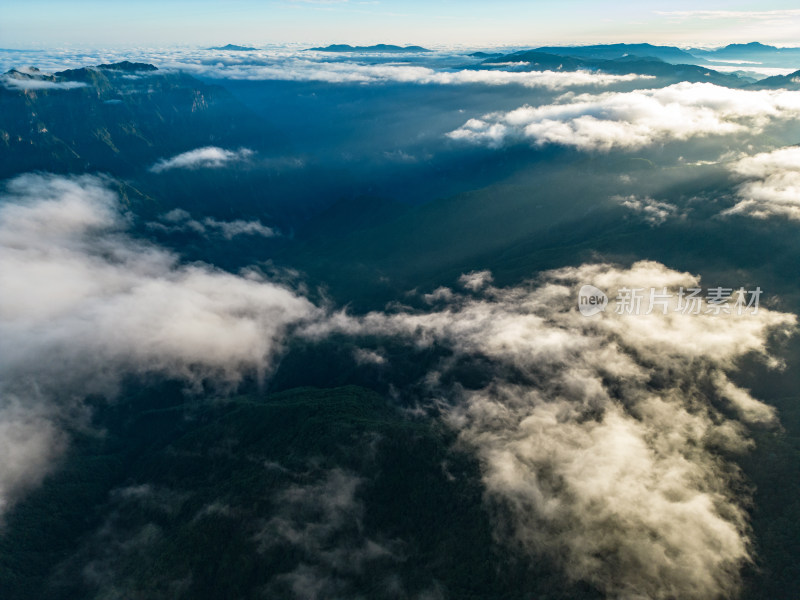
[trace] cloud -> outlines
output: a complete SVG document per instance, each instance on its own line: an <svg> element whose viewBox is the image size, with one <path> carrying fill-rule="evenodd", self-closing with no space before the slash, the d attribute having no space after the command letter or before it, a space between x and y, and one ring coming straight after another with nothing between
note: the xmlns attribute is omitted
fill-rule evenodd
<svg viewBox="0 0 800 600"><path fill-rule="evenodd" d="M575 86L609 86L617 83L653 79L649 76L632 74L618 75L586 71L564 72L560 71L524 72L510 70L478 70L468 69L454 70L451 66L463 64L463 51L459 49L438 51L426 57L426 64L375 64L359 62L348 56L332 59L330 54L306 52L290 47L274 47L250 52L223 54L210 57L206 49L173 49L169 51L149 49L122 52L112 49L88 53L64 50L56 53L28 52L5 55L0 50L0 61L5 60L8 67L28 63L37 63L40 68L55 71L93 64L123 60L151 63L160 67L154 78L170 71L181 71L205 77L240 80L318 81L332 83L361 83L365 84L400 83L427 85L464 85L468 84L498 86L509 85L560 90ZM521 66L515 63L509 67L513 69Z"/></svg>
<svg viewBox="0 0 800 600"><path fill-rule="evenodd" d="M706 20L733 19L741 21L766 20L771 21L779 21L782 19L788 19L800 17L800 9L781 9L777 10L770 10L760 11L756 10L748 11L710 10L666 11L656 11L656 14L664 16L685 19L693 18Z"/></svg>
<svg viewBox="0 0 800 600"><path fill-rule="evenodd" d="M13 77L6 75L0 76L0 83L9 89L14 90L32 91L49 90L67 90L86 87L86 83L82 82L58 82L41 79L31 78Z"/></svg>
<svg viewBox="0 0 800 600"><path fill-rule="evenodd" d="M655 226L663 224L666 220L674 216L678 215L678 208L674 205L647 197L643 198L638 198L635 196L631 195L624 197L616 197L614 198L619 204L635 213L641 215L644 220L651 225Z"/></svg>
<svg viewBox="0 0 800 600"><path fill-rule="evenodd" d="M152 166L150 170L157 173L173 169L221 168L233 162L243 161L253 155L254 151L244 148L234 151L212 146L208 146L185 152L167 159L161 159Z"/></svg>
<svg viewBox="0 0 800 600"><path fill-rule="evenodd" d="M547 556L571 578L587 582L611 597L710 598L735 594L741 569L752 553L739 476L728 456L752 447L748 429L776 424L775 410L733 383L731 376L742 356L754 355L777 365L768 352L768 339L794 331L796 317L762 308L755 314L685 314L671 310L639 315L617 315L614 291L626 287L670 289L699 286L698 278L649 261L628 268L592 263L542 274L536 281L513 287L494 287L488 271L468 273L458 281L467 293L441 288L433 308L353 315L324 312L293 291L250 272L234 275L201 264L183 265L175 254L130 236L130 219L102 178L27 175L12 180L0 204L0 434L0 512L46 475L67 443L69 427L87 420L82 398L91 393L114 395L126 374L177 377L199 390L208 385L230 390L246 377L268 374L290 335L312 340L336 333L375 340L379 348L405 344L412 349L444 349L418 385L395 386L399 394L423 401L457 433L459 444L477 456L498 540L528 556ZM264 525L264 542L291 546L303 559L281 582L301 597L336 595L375 560L394 560L394 544L367 539L360 533L359 477L335 469L319 481L294 485L278 495L284 509ZM584 284L593 284L613 297L605 313L588 319L577 311L577 290ZM376 363L391 378L391 354L363 345L355 360ZM462 380L464 362L480 359L485 378L480 384ZM150 489L129 490L130 497L150 497ZM142 529L145 542L159 532Z"/></svg>
<svg viewBox="0 0 800 600"><path fill-rule="evenodd" d="M742 356L753 353L770 361L766 348L768 337L793 331L796 317L763 309L746 316L705 314L694 316L675 312L676 298L670 300L669 312L624 316L616 313L613 299L605 313L590 319L576 311L579 286L590 283L609 293L624 287L676 289L700 285L697 278L653 262L640 262L625 270L608 264L592 264L550 272L528 285L509 288L487 287L481 294L453 295L446 306L429 312L405 310L392 314L374 312L359 318L342 315L307 328L308 335L326 335L328 330L402 341L420 349L441 348L443 357L421 381L430 405L458 433L459 443L479 457L487 500L500 542L533 557L547 556L572 579L588 582L610 597L707 599L735 595L741 567L752 558L747 519L736 467L724 457L750 448L747 428L776 424L775 411L735 385L728 376ZM480 360L487 378L479 387L459 381L467 360Z"/></svg>
<svg viewBox="0 0 800 600"><path fill-rule="evenodd" d="M473 291L477 291L487 286L493 281L493 277L490 271L486 270L474 271L464 274L459 277L459 283L466 288Z"/></svg>
<svg viewBox="0 0 800 600"><path fill-rule="evenodd" d="M746 180L736 189L739 200L735 206L725 212L725 214L742 214L757 218L782 217L794 220L800 220L800 147L788 147L769 152L763 153L741 159L732 164L730 168L737 177Z"/></svg>
<svg viewBox="0 0 800 600"><path fill-rule="evenodd" d="M521 72L498 70L464 70L452 71L412 65L364 64L351 61L323 61L292 57L277 59L267 59L261 64L257 61L246 63L239 62L235 59L225 63L216 60L213 64L182 63L176 67L207 76L229 79L252 80L321 81L331 83L385 83L389 82L428 85L457 85L476 84L497 86L514 84L532 88L563 89L573 86L606 86L624 82L648 79L653 77L633 74L617 75L586 71L545 71Z"/></svg>
<svg viewBox="0 0 800 600"><path fill-rule="evenodd" d="M782 90L735 90L706 83L689 83L683 82L663 88L598 94L566 95L561 103L533 107L527 105L509 112L490 113L478 119L470 119L460 128L447 135L453 139L495 147L524 142L539 146L554 144L598 151L638 149L649 145L694 138L745 133L758 134L768 125L777 121L797 118L800 114L800 93Z"/></svg>
<svg viewBox="0 0 800 600"><path fill-rule="evenodd" d="M0 342L0 444L6 458L0 464L0 512L45 475L68 438L65 431L86 417L82 400L88 393L114 396L124 375L155 375L181 379L198 390L209 384L222 390L236 387L247 375L259 378L270 371L290 329L302 320L315 317L320 313L310 302L287 287L271 283L253 271L235 275L201 264L182 265L173 253L134 238L126 232L131 218L121 212L118 198L99 177L68 178L45 175L25 175L10 181L0 203Z"/></svg>
<svg viewBox="0 0 800 600"><path fill-rule="evenodd" d="M357 496L362 482L361 478L350 472L334 467L316 481L292 485L277 494L275 501L278 511L255 536L261 552L283 548L284 555L296 557L297 564L293 569L274 578L272 585L275 589L274 596L293 597L312 600L320 598L357 596L355 582L373 566L401 561L396 554L395 543L372 540L363 534L364 503Z"/></svg>
<svg viewBox="0 0 800 600"><path fill-rule="evenodd" d="M189 212L182 209L174 209L160 217L163 222L148 223L148 228L167 232L192 231L202 235L210 235L217 234L228 240L241 235L257 235L265 237L273 237L278 235L276 231L264 225L259 221L246 221L242 220L222 221L209 217L199 221L194 219Z"/></svg>

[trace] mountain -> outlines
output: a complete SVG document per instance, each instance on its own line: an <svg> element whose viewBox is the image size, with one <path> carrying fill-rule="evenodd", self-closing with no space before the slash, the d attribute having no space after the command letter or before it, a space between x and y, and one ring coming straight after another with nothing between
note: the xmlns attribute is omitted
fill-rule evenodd
<svg viewBox="0 0 800 600"><path fill-rule="evenodd" d="M242 46L231 44L226 44L228 45L217 47L213 47L207 48L207 50L230 51L253 51L258 49L253 47Z"/></svg>
<svg viewBox="0 0 800 600"><path fill-rule="evenodd" d="M154 71L159 70L154 65L146 63L141 63L125 61L109 64L100 64L96 68L116 71L131 72L141 72Z"/></svg>
<svg viewBox="0 0 800 600"><path fill-rule="evenodd" d="M339 53L356 52L394 53L409 53L430 52L431 50L418 46L407 46L403 47L394 45L380 44L369 46L353 46L345 44L334 44L326 47L316 47L308 49L310 51L333 52Z"/></svg>
<svg viewBox="0 0 800 600"><path fill-rule="evenodd" d="M688 64L675 64L651 57L642 57L630 55L613 59L583 58L546 53L539 50L522 51L485 60L474 68L483 69L498 67L510 62L529 63L528 65L521 65L515 70L530 71L542 71L546 70L563 71L589 70L621 75L632 74L646 75L660 78L662 83L676 83L681 81L698 82L708 82L730 87L740 87L752 81L733 74L721 73L703 66Z"/></svg>
<svg viewBox="0 0 800 600"><path fill-rule="evenodd" d="M582 59L542 52L535 50L529 51L521 51L506 55L501 55L484 61L481 66L491 67L495 64L499 65L503 65L510 62L529 63L530 64L519 66L521 70L539 71L542 70L556 70L573 71L587 67L590 63Z"/></svg>
<svg viewBox="0 0 800 600"><path fill-rule="evenodd" d="M646 43L640 44L621 44L577 46L549 46L536 48L537 51L551 54L592 59L602 59L611 60L626 57L632 55L642 57L654 57L669 63L688 63L695 62L695 57L691 54L676 47L668 46L658 46Z"/></svg>
<svg viewBox="0 0 800 600"><path fill-rule="evenodd" d="M731 44L724 47L711 50L705 49L690 49L691 54L701 59L711 62L743 62L743 68L749 63L756 63L764 67L800 67L800 48L783 48L762 44L757 41L745 44Z"/></svg>
<svg viewBox="0 0 800 600"><path fill-rule="evenodd" d="M126 175L161 158L203 146L219 145L236 147L262 143L273 135L261 121L222 87L206 84L184 73L160 73L154 65L126 62L71 69L48 75L34 69L10 70L3 77L7 85L0 85L0 150L5 158L0 163L0 178L29 170L41 169L43 164L58 172L106 171L116 175Z"/></svg>
<svg viewBox="0 0 800 600"><path fill-rule="evenodd" d="M786 75L773 76L759 81L755 85L756 87L770 89L779 89L777 88L796 90L800 90L800 70L796 71L796 72Z"/></svg>
<svg viewBox="0 0 800 600"><path fill-rule="evenodd" d="M713 52L715 54L719 56L748 54L759 53L774 53L779 51L779 48L769 45L762 44L758 42L752 42L745 44L730 44Z"/></svg>
<svg viewBox="0 0 800 600"><path fill-rule="evenodd" d="M474 58L488 59L495 58L504 55L501 53L489 53L481 51L471 53L467 55Z"/></svg>
<svg viewBox="0 0 800 600"><path fill-rule="evenodd" d="M113 71L125 73L145 73L159 70L153 64L123 61L118 63L104 64L97 65L93 70L98 70ZM76 69L70 69L54 73L55 81L61 79L69 81L88 81L92 80L91 74L89 68L80 68Z"/></svg>

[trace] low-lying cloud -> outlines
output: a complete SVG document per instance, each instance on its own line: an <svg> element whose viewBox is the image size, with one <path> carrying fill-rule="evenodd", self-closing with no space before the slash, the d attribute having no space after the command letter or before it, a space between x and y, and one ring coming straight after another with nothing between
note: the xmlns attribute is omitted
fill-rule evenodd
<svg viewBox="0 0 800 600"><path fill-rule="evenodd" d="M264 237L273 237L278 235L276 231L256 220L247 221L243 220L222 221L209 217L199 220L194 219L190 213L182 209L174 209L160 217L161 222L147 223L150 229L168 232L194 232L200 235L209 236L218 235L228 240L241 235L256 235Z"/></svg>
<svg viewBox="0 0 800 600"><path fill-rule="evenodd" d="M370 539L365 536L363 523L365 507L357 493L363 482L356 474L334 467L318 481L292 485L280 492L275 499L277 512L255 536L261 551L282 549L288 554L296 557L297 563L292 570L275 577L271 584L276 597L292 597L312 600L335 597L353 597L359 595L354 580L372 567L397 563L401 560L395 553L396 543Z"/></svg>
<svg viewBox="0 0 800 600"><path fill-rule="evenodd" d="M492 113L468 120L462 127L448 134L451 139L485 145L494 148L517 143L530 143L536 146L552 144L575 147L584 150L600 151L637 149L650 145L701 137L731 135L743 133L758 134L769 124L782 120L796 119L800 114L800 93L782 90L736 90L705 83L689 83L683 82L663 88L596 94L565 95L562 102L540 106L524 106L513 111Z"/></svg>
<svg viewBox="0 0 800 600"><path fill-rule="evenodd" d="M461 445L479 456L488 504L495 520L498 539L525 554L548 557L573 579L589 582L612 598L672 598L703 599L732 596L738 588L740 568L752 558L749 530L736 468L722 454L746 451L752 444L746 430L776 424L775 411L735 385L727 375L746 353L767 357L766 342L770 335L792 331L796 318L761 308L756 315L688 315L677 312L675 296L666 312L636 315L617 315L613 300L604 314L588 319L577 310L578 288L587 282L610 292L623 288L677 288L699 286L698 278L651 262L640 262L627 269L601 264L558 270L529 285L511 288L486 287L467 294L439 291L445 306L429 312L372 313L361 318L337 317L323 326L356 335L383 336L421 348L442 347L446 357L424 377L430 403L458 433ZM468 359L480 360L489 382L477 388L461 383L458 374Z"/></svg>
<svg viewBox="0 0 800 600"><path fill-rule="evenodd" d="M188 169L221 168L233 163L243 161L255 154L252 150L245 148L234 150L229 150L213 146L207 146L182 153L167 159L161 159L152 166L150 170L157 173L173 169Z"/></svg>
<svg viewBox="0 0 800 600"><path fill-rule="evenodd" d="M203 264L182 265L175 254L131 237L126 231L130 219L121 211L118 197L97 177L68 178L44 175L25 175L12 180L0 202L0 339L0 446L6 458L0 464L0 513L46 473L67 439L64 431L85 416L81 401L88 393L114 395L125 374L152 374L181 379L198 390L207 384L223 388L233 388L248 376L259 378L269 372L290 328L320 312L310 302L287 287L269 282L255 271L234 275Z"/></svg>
<svg viewBox="0 0 800 600"><path fill-rule="evenodd" d="M739 199L736 205L727 211L726 214L742 214L757 218L782 217L794 220L800 220L800 147L787 147L770 152L762 153L736 161L730 168L736 176L744 180L738 187L736 193Z"/></svg>
<svg viewBox="0 0 800 600"><path fill-rule="evenodd" d="M0 83L7 88L12 90L33 91L68 90L86 87L87 83L74 81L64 82L58 82L45 79L18 77L13 77L6 75L0 77Z"/></svg>
<svg viewBox="0 0 800 600"><path fill-rule="evenodd" d="M595 263L546 273L534 282L509 288L495 287L487 270L465 274L457 289L439 288L424 309L401 308L359 316L323 311L294 291L251 272L233 275L202 264L185 265L171 252L132 237L118 198L101 178L28 175L11 180L0 204L0 414L0 514L47 473L67 443L70 426L86 418L82 398L91 393L114 395L126 373L178 378L199 390L208 385L230 390L248 376L268 375L288 338L322 339L333 333L377 341L354 356L391 377L391 346L443 350L420 383L398 380L397 395L428 406L457 433L460 446L479 457L487 506L493 517L499 542L526 555L548 558L574 580L585 581L612 597L708 599L735 595L742 566L753 558L738 472L727 456L750 449L749 428L775 426L776 411L733 383L731 376L742 356L758 356L777 367L767 348L770 338L793 332L796 317L761 307L756 314L685 314L676 310L676 295L665 309L637 315L618 314L613 299L604 313L588 319L577 310L577 289L589 283L612 294L622 288L698 287L698 278L650 261L627 268ZM329 517L310 523L288 510L267 525L272 539L286 540L311 556L342 523L350 526L358 480L335 470L326 482L287 491L302 510L306 497L325 495L332 501ZM371 560L391 550L368 542L352 546L357 555L332 555L293 574L285 583L302 592L308 582L340 585L323 577L342 560L357 565L363 550ZM464 363L481 362L483 382L463 381Z"/></svg>
<svg viewBox="0 0 800 600"><path fill-rule="evenodd" d="M224 79L255 80L320 81L330 83L395 83L453 85L478 84L495 86L514 84L532 88L563 89L573 86L607 86L623 82L653 79L649 76L634 74L619 75L590 71L541 71L525 72L501 70L484 70L435 68L431 66L395 64L366 64L348 60L335 61L325 60L313 60L290 56L243 61L235 59L210 63L206 60L182 62L174 67L206 76Z"/></svg>

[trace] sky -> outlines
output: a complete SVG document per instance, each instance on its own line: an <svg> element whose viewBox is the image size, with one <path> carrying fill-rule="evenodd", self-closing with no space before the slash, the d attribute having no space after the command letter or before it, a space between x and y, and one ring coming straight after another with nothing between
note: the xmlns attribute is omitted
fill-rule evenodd
<svg viewBox="0 0 800 600"><path fill-rule="evenodd" d="M403 44L483 46L645 42L683 46L710 46L753 41L783 45L800 45L800 9L795 1L780 0L709 2L674 1L602 2L587 0L497 1L457 0L130 0L123 2L104 0L3 0L0 4L0 48L51 48L66 45L80 46L209 45L233 43L260 46L268 44L303 43Z"/></svg>

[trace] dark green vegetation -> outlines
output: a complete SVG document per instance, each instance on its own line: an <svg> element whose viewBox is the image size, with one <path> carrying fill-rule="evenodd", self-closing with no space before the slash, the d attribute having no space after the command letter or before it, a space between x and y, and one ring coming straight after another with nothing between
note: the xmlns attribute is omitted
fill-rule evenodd
<svg viewBox="0 0 800 600"><path fill-rule="evenodd" d="M274 394L254 393L218 403L184 398L174 385L130 393L118 405L97 409L96 424L107 429L107 436L80 435L59 471L10 516L0 543L0 588L4 599L108 597L180 599L286 597L295 571L304 564L325 574L336 594L388 598L412 597L444 585L455 598L594 598L548 574L546 565L530 567L509 563L495 552L488 517L482 507L478 468L469 457L452 449L452 438L427 419L412 419L379 394L354 386L331 389L300 388Z"/></svg>

